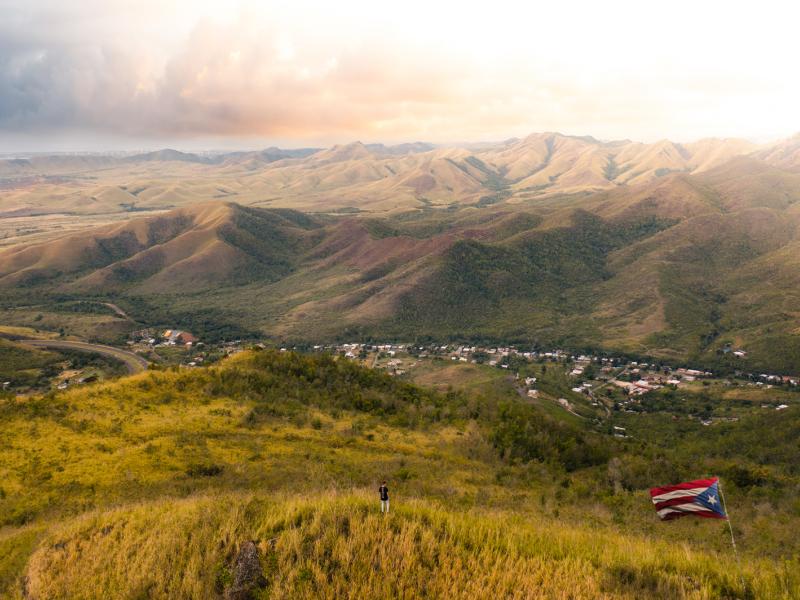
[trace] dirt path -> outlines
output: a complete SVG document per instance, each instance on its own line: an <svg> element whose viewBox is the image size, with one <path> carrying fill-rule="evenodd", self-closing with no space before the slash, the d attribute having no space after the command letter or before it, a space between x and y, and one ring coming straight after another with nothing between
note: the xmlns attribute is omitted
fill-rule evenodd
<svg viewBox="0 0 800 600"><path fill-rule="evenodd" d="M554 400L552 402L567 412L581 419L587 419L587 417L581 415L569 408ZM520 397L528 401L532 400L527 395L527 390L522 387L515 387L516 390ZM540 398L536 398L537 400Z"/></svg>
<svg viewBox="0 0 800 600"><path fill-rule="evenodd" d="M133 322L133 319L123 310L115 304L111 303L101 303L111 309L119 316L129 321Z"/></svg>

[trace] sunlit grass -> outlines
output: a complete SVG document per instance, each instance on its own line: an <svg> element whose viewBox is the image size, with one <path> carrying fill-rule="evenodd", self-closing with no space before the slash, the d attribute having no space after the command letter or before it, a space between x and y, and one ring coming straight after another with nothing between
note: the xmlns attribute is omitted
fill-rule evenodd
<svg viewBox="0 0 800 600"><path fill-rule="evenodd" d="M698 553L686 547L579 526L513 516L491 511L452 511L435 502L405 498L384 518L368 492L327 492L308 497L225 494L144 503L113 510L93 512L53 527L29 560L28 591L35 598L217 597L217 581L224 576L240 543L257 540L268 585L262 597L285 598L453 597L458 598L715 598L732 597L793 598L800 592L798 577L778 565L764 561L749 562L742 574L732 559Z"/></svg>
<svg viewBox="0 0 800 600"><path fill-rule="evenodd" d="M268 394L273 384L312 390L334 388L321 362L286 361L292 375L258 367L259 353L243 353L209 369L156 371L41 397L3 399L0 407L0 596L39 598L217 598L239 546L247 540L258 539L268 583L264 598L406 597L505 598L734 598L790 598L798 596L797 563L763 560L754 549L755 536L777 532L766 514L754 520L743 541L743 572L740 578L720 523L658 523L647 497L636 491L615 493L607 481L611 471L603 464L568 474L542 462L514 463L501 460L478 420L460 417L456 409L463 400L467 414L488 399L477 396L452 399L450 418L436 420L433 397L421 396L420 405L392 414L338 408L334 396L321 395L316 404L294 404L292 398ZM375 489L382 478L391 480L392 514L380 517ZM396 380L368 371L344 371L335 377L360 376L379 385ZM779 538L762 542L778 553ZM368 400L367 386L350 390ZM780 513L788 526L793 522L787 512ZM430 415L406 423L410 415Z"/></svg>

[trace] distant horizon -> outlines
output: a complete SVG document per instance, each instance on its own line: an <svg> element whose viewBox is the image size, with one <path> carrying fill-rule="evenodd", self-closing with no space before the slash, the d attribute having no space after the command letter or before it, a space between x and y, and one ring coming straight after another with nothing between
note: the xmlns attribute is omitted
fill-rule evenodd
<svg viewBox="0 0 800 600"><path fill-rule="evenodd" d="M0 142L0 159L5 160L30 156L83 155L133 155L168 150L172 150L188 154L223 154L239 152L257 152L272 148L284 150L315 149L320 150L359 143L370 145L382 145L389 147L412 144L429 144L438 148L459 147L481 145L497 145L513 140L522 140L530 136L551 134L574 138L591 138L600 143L607 144L619 142L650 144L666 141L681 145L690 144L712 139L721 140L742 140L758 145L768 145L800 135L799 131L767 138L759 138L736 136L707 136L685 140L674 139L667 137L657 137L651 140L642 140L622 137L602 138L589 133L579 134L544 130L494 139L465 140L446 142L435 142L423 139L394 140L348 139L326 143L304 143L300 141L294 142L290 140L263 140L259 143L244 143L236 145L237 140L228 140L215 146L211 143L206 145L178 140L155 142L151 145L107 147L78 147L70 149L22 149L4 148L2 139Z"/></svg>

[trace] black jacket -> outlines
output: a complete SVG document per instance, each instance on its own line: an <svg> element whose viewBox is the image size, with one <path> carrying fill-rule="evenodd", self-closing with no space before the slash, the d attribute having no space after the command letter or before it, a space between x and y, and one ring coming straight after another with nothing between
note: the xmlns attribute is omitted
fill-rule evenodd
<svg viewBox="0 0 800 600"><path fill-rule="evenodd" d="M379 491L381 501L388 501L389 499L388 487L384 485L383 485L379 488L378 492Z"/></svg>

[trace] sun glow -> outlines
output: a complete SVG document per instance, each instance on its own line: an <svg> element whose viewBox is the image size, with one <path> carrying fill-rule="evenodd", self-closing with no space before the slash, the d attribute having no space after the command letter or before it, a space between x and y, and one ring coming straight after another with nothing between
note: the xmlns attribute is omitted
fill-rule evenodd
<svg viewBox="0 0 800 600"><path fill-rule="evenodd" d="M720 2L675 2L666 7L625 0L613 2L520 3L500 0L491 4L410 1L402 4L366 2L283 2L95 1L65 6L42 0L25 4L4 0L0 5L10 17L0 26L4 59L0 63L0 131L15 135L82 131L115 137L173 137L262 138L324 143L354 139L457 141L467 139L495 139L544 130L617 138L689 140L707 136L741 136L761 140L785 135L799 128L800 81L793 77L793 31L800 9L777 2L761 3L756 14L743 6Z"/></svg>

